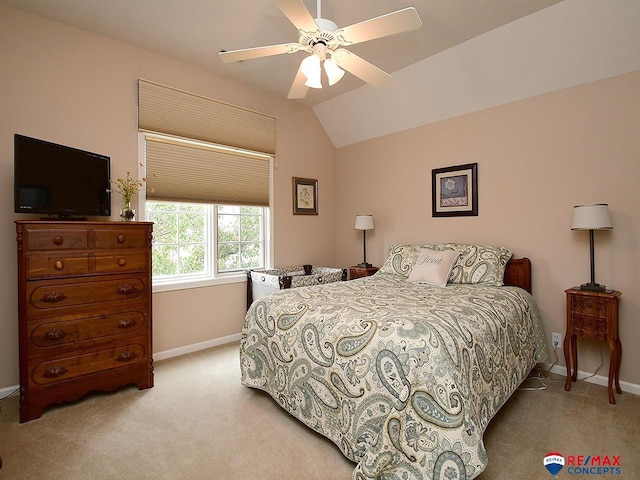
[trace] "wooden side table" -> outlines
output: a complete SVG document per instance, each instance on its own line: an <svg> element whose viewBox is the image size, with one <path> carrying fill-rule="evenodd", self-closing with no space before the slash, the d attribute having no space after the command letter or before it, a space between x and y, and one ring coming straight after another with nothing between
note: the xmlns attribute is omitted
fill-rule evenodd
<svg viewBox="0 0 640 480"><path fill-rule="evenodd" d="M374 267L372 266L368 267L351 266L349 269L349 278L350 280L354 279L359 278L370 276L374 274L378 271L379 267Z"/></svg>
<svg viewBox="0 0 640 480"><path fill-rule="evenodd" d="M618 300L622 293L614 290L596 291L582 290L578 287L574 287L565 291L567 296L566 305L567 310L566 323L566 333L563 345L567 374L565 390L569 391L571 387L571 382L577 380L577 336L594 340L607 341L610 353L610 360L608 384L609 403L616 404L612 386L615 382L616 393L622 393L619 383L619 372L621 356L621 344L618 331ZM573 371L571 374L571 365L573 365Z"/></svg>

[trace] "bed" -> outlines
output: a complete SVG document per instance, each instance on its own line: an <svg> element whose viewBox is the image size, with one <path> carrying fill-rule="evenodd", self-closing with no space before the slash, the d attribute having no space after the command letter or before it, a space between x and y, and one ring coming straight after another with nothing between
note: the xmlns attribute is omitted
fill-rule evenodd
<svg viewBox="0 0 640 480"><path fill-rule="evenodd" d="M506 248L448 243L433 245L393 245L387 260L375 275L355 280L274 292L255 301L246 313L240 348L241 384L268 392L280 406L312 429L334 442L346 457L356 463L353 480L473 479L481 473L488 461L482 437L491 419L538 363L548 359L540 314L531 294L531 265L529 259L514 259ZM430 269L437 263L437 282L421 268L426 264Z"/></svg>

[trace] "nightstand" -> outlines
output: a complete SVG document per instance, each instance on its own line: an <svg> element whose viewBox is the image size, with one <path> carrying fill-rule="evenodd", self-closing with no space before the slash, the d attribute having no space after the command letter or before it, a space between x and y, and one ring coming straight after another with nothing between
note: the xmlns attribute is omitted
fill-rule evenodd
<svg viewBox="0 0 640 480"><path fill-rule="evenodd" d="M370 276L374 274L378 271L379 267L374 267L372 266L368 267L350 266L349 269L349 279L351 280L364 277Z"/></svg>
<svg viewBox="0 0 640 480"><path fill-rule="evenodd" d="M571 387L571 382L577 380L577 337L603 341L607 342L610 353L610 362L608 384L609 403L616 404L612 386L615 382L616 393L622 393L619 383L619 372L621 356L621 344L618 332L618 300L622 293L614 290L596 291L582 290L578 287L574 287L565 291L567 296L566 303L567 312L566 321L566 333L563 345L567 374L565 390L569 391ZM570 356L574 371L571 373Z"/></svg>

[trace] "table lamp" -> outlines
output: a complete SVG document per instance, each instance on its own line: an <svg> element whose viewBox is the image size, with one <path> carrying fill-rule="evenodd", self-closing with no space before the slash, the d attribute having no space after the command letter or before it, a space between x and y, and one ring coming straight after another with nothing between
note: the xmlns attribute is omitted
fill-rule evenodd
<svg viewBox="0 0 640 480"><path fill-rule="evenodd" d="M367 268L373 266L366 262L366 230L374 230L374 220L372 215L356 215L354 230L363 230L363 249L364 255L363 262L357 265L358 267Z"/></svg>
<svg viewBox="0 0 640 480"><path fill-rule="evenodd" d="M613 227L608 209L608 204L592 204L588 205L580 205L574 206L572 227L571 230L589 230L590 236L590 282L580 285L580 290L600 291L604 291L606 286L595 283L594 276L594 230L611 230Z"/></svg>

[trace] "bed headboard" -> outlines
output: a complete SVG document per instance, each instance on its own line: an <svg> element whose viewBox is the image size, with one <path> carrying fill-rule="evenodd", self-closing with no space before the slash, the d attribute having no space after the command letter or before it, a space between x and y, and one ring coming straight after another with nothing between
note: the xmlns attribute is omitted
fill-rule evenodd
<svg viewBox="0 0 640 480"><path fill-rule="evenodd" d="M531 261L525 257L524 258L514 259L515 258L510 259L506 266L504 276L504 285L515 286L522 288L532 294L531 283Z"/></svg>

